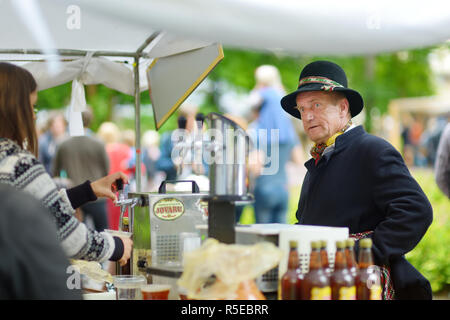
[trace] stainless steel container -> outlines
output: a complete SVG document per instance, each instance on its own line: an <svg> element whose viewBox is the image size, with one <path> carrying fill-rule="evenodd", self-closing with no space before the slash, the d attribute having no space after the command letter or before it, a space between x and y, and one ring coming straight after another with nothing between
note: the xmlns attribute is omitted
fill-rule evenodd
<svg viewBox="0 0 450 320"><path fill-rule="evenodd" d="M233 121L217 113L211 113L207 115L206 120L208 127L208 133L205 151L205 155L210 165L209 173L210 185L210 196L231 196L246 197L249 189L248 183L247 164L249 152L251 146L249 137L246 132Z"/></svg>

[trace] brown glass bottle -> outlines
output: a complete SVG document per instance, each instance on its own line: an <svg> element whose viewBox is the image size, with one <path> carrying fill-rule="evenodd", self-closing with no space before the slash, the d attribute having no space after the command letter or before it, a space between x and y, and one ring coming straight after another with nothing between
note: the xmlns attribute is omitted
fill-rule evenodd
<svg viewBox="0 0 450 320"><path fill-rule="evenodd" d="M357 300L381 300L380 273L374 265L373 261L372 248L372 241L370 238L366 238L359 241L359 256L358 262L359 268L356 279L356 288Z"/></svg>
<svg viewBox="0 0 450 320"><path fill-rule="evenodd" d="M356 295L355 280L347 267L347 263L345 255L345 241L336 241L336 251L334 265L334 270L330 278L330 282L331 290L332 300L356 300Z"/></svg>
<svg viewBox="0 0 450 320"><path fill-rule="evenodd" d="M302 288L302 299L309 300L331 300L331 291L329 281L329 279L326 275L322 267L320 252L320 242L312 241L311 244L311 249L309 269L308 273L304 277Z"/></svg>
<svg viewBox="0 0 450 320"><path fill-rule="evenodd" d="M356 277L357 273L358 267L355 257L354 246L354 239L350 238L345 241L346 246L345 250L345 254L348 268L353 277Z"/></svg>
<svg viewBox="0 0 450 320"><path fill-rule="evenodd" d="M123 275L131 275L131 268L130 263L131 259L130 258L124 266L120 266L120 274ZM129 218L127 217L123 217L122 226L122 231L129 232Z"/></svg>
<svg viewBox="0 0 450 320"><path fill-rule="evenodd" d="M298 246L296 241L290 241L289 244L290 248L288 260L288 268L286 272L281 279L281 300L301 300L301 288L303 280L303 274L300 267L298 252L297 250Z"/></svg>
<svg viewBox="0 0 450 320"><path fill-rule="evenodd" d="M330 269L329 262L327 248L327 241L323 240L321 240L320 243L321 246L320 251L321 257L322 267L327 277L330 277L332 272L331 267Z"/></svg>

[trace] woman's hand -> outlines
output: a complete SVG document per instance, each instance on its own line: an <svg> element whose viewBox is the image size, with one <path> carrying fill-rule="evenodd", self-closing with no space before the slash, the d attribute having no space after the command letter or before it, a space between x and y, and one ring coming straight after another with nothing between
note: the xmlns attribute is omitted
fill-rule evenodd
<svg viewBox="0 0 450 320"><path fill-rule="evenodd" d="M123 183L128 185L128 178L123 172L117 172L112 174L105 177L99 179L91 183L91 187L93 191L98 198L102 197L109 198L115 202L117 199L116 193L115 182L118 179L122 179Z"/></svg>
<svg viewBox="0 0 450 320"><path fill-rule="evenodd" d="M119 237L122 241L124 246L124 250L123 254L121 258L118 262L119 262L120 266L124 266L130 258L131 257L133 241L130 238L124 237L119 236Z"/></svg>

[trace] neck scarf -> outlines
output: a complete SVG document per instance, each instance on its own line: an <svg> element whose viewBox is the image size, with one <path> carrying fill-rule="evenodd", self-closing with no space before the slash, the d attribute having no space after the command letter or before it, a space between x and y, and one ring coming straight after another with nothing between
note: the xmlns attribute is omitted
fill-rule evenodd
<svg viewBox="0 0 450 320"><path fill-rule="evenodd" d="M338 132L336 133L332 136L324 143L316 144L311 148L310 153L315 160L315 164L316 166L326 148L334 144L337 137L342 134L352 125L352 121L350 119L349 121L345 126L345 127Z"/></svg>

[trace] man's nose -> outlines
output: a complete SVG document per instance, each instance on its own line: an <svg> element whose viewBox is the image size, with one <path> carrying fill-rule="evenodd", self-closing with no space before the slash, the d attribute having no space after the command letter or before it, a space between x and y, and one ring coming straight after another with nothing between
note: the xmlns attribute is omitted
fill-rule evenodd
<svg viewBox="0 0 450 320"><path fill-rule="evenodd" d="M312 111L308 110L305 110L303 116L307 122L308 121L309 121L314 119L314 115Z"/></svg>

